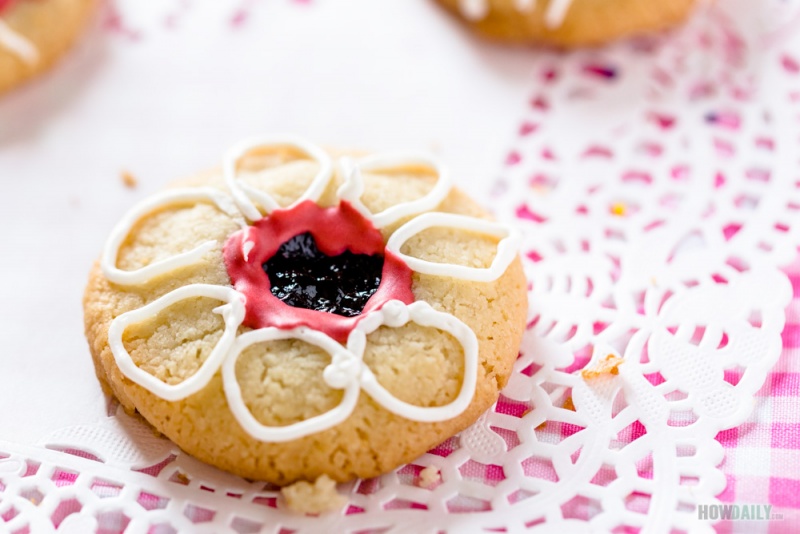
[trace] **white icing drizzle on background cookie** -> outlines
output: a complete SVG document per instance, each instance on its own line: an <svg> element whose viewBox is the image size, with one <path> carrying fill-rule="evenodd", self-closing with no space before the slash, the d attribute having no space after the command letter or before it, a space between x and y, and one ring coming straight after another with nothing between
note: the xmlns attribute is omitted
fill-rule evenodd
<svg viewBox="0 0 800 534"><path fill-rule="evenodd" d="M459 7L462 14L469 20L480 20L486 17L489 11L489 4L488 0L459 0Z"/></svg>
<svg viewBox="0 0 800 534"><path fill-rule="evenodd" d="M550 4L545 14L545 23L548 28L556 28L561 26L568 12L573 0L550 0Z"/></svg>
<svg viewBox="0 0 800 534"><path fill-rule="evenodd" d="M35 65L40 60L39 51L32 42L13 30L4 22L0 19L0 46L8 50L16 55L28 65Z"/></svg>
<svg viewBox="0 0 800 534"><path fill-rule="evenodd" d="M536 0L514 0L514 5L517 10L521 12L527 12L531 11L535 8L536 4Z"/></svg>
<svg viewBox="0 0 800 534"><path fill-rule="evenodd" d="M573 0L550 0L549 5L545 12L545 24L548 28L553 29L560 27L563 23ZM469 20L476 21L484 19L489 13L491 9L490 4L490 0L459 0L459 9L462 15ZM514 0L514 6L516 10L522 13L531 11L536 7L537 0Z"/></svg>
<svg viewBox="0 0 800 534"><path fill-rule="evenodd" d="M216 372L222 370L224 392L231 412L245 431L254 438L266 442L285 442L326 430L346 420L355 408L361 389L388 411L414 421L432 422L450 419L462 413L470 405L476 389L478 363L478 342L475 333L455 316L436 310L422 300L407 305L398 300L389 301L378 310L364 314L350 333L345 347L325 334L310 327L282 330L271 326L236 335L246 313L246 297L230 287L201 284L191 284L176 289L140 308L122 314L112 320L107 338L118 367L127 378L167 401L178 401L204 388ZM435 158L421 154L383 154L357 159L342 158L337 162L344 181L337 191L340 201L348 202L379 229L414 215L390 237L385 249L402 257L410 269L424 274L484 282L496 280L503 274L516 256L520 235L506 225L473 217L432 212L450 192L452 185L447 170ZM307 200L318 201L333 177L333 165L328 155L319 147L294 136L276 136L245 141L228 152L224 165L225 179L233 197L217 189L204 187L167 190L148 199L131 209L112 231L101 258L101 269L108 280L121 285L143 285L154 278L198 262L206 253L221 245L215 241L206 242L191 250L131 271L123 271L116 266L119 250L139 220L158 210L185 203L211 202L246 229L243 216L252 221L262 218L259 206L268 213L281 207L271 196L242 182L237 177L239 159L253 150L270 146L295 148L319 163L320 168L307 190L292 205ZM278 339L296 339L317 346L330 355L331 363L323 370L323 379L330 388L344 390L343 400L336 408L301 422L279 427L262 425L246 407L236 376L236 362L243 350L254 344ZM397 328L411 322L437 329L452 336L463 346L464 376L458 396L447 405L431 407L415 406L398 399L382 386L363 360L368 335L380 327ZM201 297L215 298L226 303L213 311L224 317L225 330L211 354L194 375L177 384L167 384L138 367L124 346L123 335L129 326L152 319L165 308L182 300ZM494 261L485 269L430 262L401 254L399 249L412 236L432 226L454 228L501 238ZM430 167L438 178L430 192L418 199L401 203L373 215L360 199L364 191L362 171L377 171L422 165Z"/></svg>

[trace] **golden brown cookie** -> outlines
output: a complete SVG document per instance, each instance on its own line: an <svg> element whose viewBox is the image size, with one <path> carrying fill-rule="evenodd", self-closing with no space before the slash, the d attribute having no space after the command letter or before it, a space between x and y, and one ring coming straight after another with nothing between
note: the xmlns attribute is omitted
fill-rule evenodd
<svg viewBox="0 0 800 534"><path fill-rule="evenodd" d="M154 427L196 458L245 477L285 484L327 475L338 481L379 475L412 460L472 423L495 402L516 358L527 310L526 283L516 251L517 232L491 220L479 206L451 185L445 169L427 155L392 154L340 159L300 139L283 137L246 142L229 153L223 169L200 174L148 199L125 216L110 237L100 261L91 272L84 300L86 334L99 378L130 412L136 410Z"/></svg>
<svg viewBox="0 0 800 534"><path fill-rule="evenodd" d="M645 0L437 0L450 11L461 18L479 33L493 39L521 43L537 43L568 47L601 44L618 38L666 29L684 20L696 4L696 0L665 0L661 1Z"/></svg>
<svg viewBox="0 0 800 534"><path fill-rule="evenodd" d="M93 10L96 0L0 0L0 94L50 67L69 49L86 24Z"/></svg>

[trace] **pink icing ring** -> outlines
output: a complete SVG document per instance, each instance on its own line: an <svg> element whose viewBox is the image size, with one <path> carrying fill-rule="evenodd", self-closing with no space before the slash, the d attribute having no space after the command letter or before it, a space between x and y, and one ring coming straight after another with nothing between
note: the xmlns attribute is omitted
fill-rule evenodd
<svg viewBox="0 0 800 534"><path fill-rule="evenodd" d="M370 312L380 309L388 300L399 300L406 304L415 302L411 289L412 271L397 255L385 250L385 243L379 230L345 200L335 207L323 208L309 200L286 209L275 210L246 229L237 232L228 238L223 251L225 264L235 289L246 296L246 313L243 324L251 328L274 327L288 329L304 326L320 331L343 344L358 322ZM384 258L381 281L377 290L368 300L361 314L351 317L287 305L272 294L270 280L261 266L276 253L282 244L297 235L307 232L312 234L320 251L329 256L338 255L348 250L356 254L381 254Z"/></svg>
<svg viewBox="0 0 800 534"><path fill-rule="evenodd" d="M10 8L16 1L17 0L0 0L0 13L1 13Z"/></svg>

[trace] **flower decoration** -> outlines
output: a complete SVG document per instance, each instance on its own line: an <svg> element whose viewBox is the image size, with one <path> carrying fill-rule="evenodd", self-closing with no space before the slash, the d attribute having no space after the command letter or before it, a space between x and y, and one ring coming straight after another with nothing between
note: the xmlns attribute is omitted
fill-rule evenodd
<svg viewBox="0 0 800 534"><path fill-rule="evenodd" d="M353 411L362 390L386 410L415 421L432 422L453 418L468 408L476 388L479 344L474 332L455 316L436 310L424 301L416 301L410 287L412 272L483 282L499 279L515 256L521 236L503 224L460 215L432 212L451 191L449 174L433 157L417 154L381 154L354 160L345 157L336 162L344 182L337 190L338 205L324 209L317 204L334 177L334 163L325 151L295 136L281 136L244 141L227 154L223 169L228 192L208 186L167 190L135 206L113 230L100 261L105 278L119 285L138 285L196 262L220 244L212 241L129 272L116 267L118 252L136 223L154 211L178 204L207 202L238 223L240 230L229 236L224 245L224 259L233 286L191 284L177 288L144 306L117 316L109 327L108 342L119 369L127 378L167 401L178 401L203 389L220 369L222 374L224 391L230 410L243 429L256 439L268 442L289 441L330 428L346 420ZM236 375L236 362L245 349L262 341L296 339L323 349L331 358L322 375L327 386L344 392L339 405L325 413L283 427L262 425L246 407ZM463 346L464 375L458 396L445 406L421 407L401 401L384 388L363 360L368 335L382 326L396 328L411 322L448 333ZM265 266L285 242L308 231L317 240L321 252L330 257L345 253L383 257L380 282L359 313L348 316L290 305L273 295ZM127 327L148 320L178 301L200 297L215 299L224 303L213 310L224 318L224 332L209 356L194 375L176 384L168 384L138 367L121 341ZM319 169L305 192L288 207L281 207L273 197L237 178L240 160L255 149L271 146L290 147L317 161ZM406 240L431 227L450 227L499 237L495 259L487 269L431 262L400 252ZM361 200L364 190L363 171L375 171L417 165L433 168L437 177L434 187L423 197L394 205L378 213L371 213ZM385 241L380 229L403 222Z"/></svg>

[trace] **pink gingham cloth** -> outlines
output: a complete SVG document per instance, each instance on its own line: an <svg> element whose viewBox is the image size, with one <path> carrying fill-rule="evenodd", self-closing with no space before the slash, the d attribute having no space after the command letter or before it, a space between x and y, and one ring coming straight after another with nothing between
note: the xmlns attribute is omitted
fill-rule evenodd
<svg viewBox="0 0 800 534"><path fill-rule="evenodd" d="M719 533L787 533L800 531L800 426L800 258L785 270L793 286L793 299L786 311L786 324L782 334L783 348L780 358L755 398L753 412L746 422L737 427L720 433L717 438L725 449L726 455L721 467L727 479L726 490L717 497L725 503L752 504L772 504L774 513L782 514L784 519L765 522L734 521L717 523L716 528Z"/></svg>

